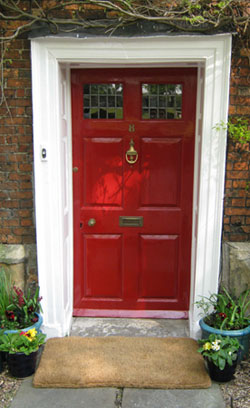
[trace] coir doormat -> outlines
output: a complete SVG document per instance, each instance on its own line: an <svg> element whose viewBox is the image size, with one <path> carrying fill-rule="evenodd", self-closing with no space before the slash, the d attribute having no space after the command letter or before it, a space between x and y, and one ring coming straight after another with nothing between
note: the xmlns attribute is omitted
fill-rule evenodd
<svg viewBox="0 0 250 408"><path fill-rule="evenodd" d="M205 368L203 358L197 351L198 346L195 340L187 338L109 337L88 338L72 337L48 339L39 366L34 377L33 383L35 387L57 388L55 387L71 388L94 387L124 387L147 388L180 389L208 388L212 384Z"/></svg>

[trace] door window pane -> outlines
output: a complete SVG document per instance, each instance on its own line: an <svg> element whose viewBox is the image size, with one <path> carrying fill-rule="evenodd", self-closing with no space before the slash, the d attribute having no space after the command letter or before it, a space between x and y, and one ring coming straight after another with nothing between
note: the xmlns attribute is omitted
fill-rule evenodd
<svg viewBox="0 0 250 408"><path fill-rule="evenodd" d="M182 84L142 84L142 119L182 119Z"/></svg>
<svg viewBox="0 0 250 408"><path fill-rule="evenodd" d="M123 119L123 84L85 84L83 87L83 113L84 119Z"/></svg>

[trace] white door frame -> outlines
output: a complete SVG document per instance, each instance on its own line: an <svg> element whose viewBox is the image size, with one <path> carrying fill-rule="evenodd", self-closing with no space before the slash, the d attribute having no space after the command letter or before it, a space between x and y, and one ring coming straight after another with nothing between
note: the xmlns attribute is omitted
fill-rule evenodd
<svg viewBox="0 0 250 408"><path fill-rule="evenodd" d="M73 252L72 163L70 78L70 68L75 67L140 67L198 66L197 112L196 129L194 182L191 281L189 319L191 337L197 337L199 331L197 307L193 304L201 296L217 291L219 277L226 149L226 132L222 130L218 132L213 129L214 125L222 120L227 122L231 49L231 34L210 36L172 36L117 38L73 38L51 37L39 38L31 40L32 64L33 122L34 144L35 200L39 286L43 298L44 328L48 336L63 336L69 333L72 318L73 304Z"/></svg>

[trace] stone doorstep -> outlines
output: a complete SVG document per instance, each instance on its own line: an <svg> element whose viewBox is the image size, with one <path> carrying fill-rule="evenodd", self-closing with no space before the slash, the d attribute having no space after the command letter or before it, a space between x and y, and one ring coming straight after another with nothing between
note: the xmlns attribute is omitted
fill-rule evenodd
<svg viewBox="0 0 250 408"><path fill-rule="evenodd" d="M226 408L218 385L214 383L210 389L186 390L171 390L139 389L127 388L123 389L107 388L64 389L60 388L52 389L33 388L32 384L32 376L23 381L21 386L9 408L49 408L47 407L59 408L153 408Z"/></svg>

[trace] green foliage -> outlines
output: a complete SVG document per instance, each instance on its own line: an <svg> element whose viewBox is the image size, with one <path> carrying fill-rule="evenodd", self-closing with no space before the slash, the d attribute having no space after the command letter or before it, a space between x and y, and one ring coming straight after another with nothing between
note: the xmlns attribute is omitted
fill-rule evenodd
<svg viewBox="0 0 250 408"><path fill-rule="evenodd" d="M38 319L37 314L41 312L42 308L40 303L41 299L39 296L39 287L37 287L34 295L31 294L30 288L25 295L21 289L13 286L10 280L4 271L2 270L0 274L0 327L1 327L7 330L12 329L21 329L33 325Z"/></svg>
<svg viewBox="0 0 250 408"><path fill-rule="evenodd" d="M242 329L250 325L249 315L247 312L250 302L249 298L250 296L250 290L246 290L238 297L229 294L227 290L223 288L221 293L215 294L211 294L210 297L202 297L200 301L196 302L197 307L202 309L204 318L204 322L211 327L222 330L235 330Z"/></svg>
<svg viewBox="0 0 250 408"><path fill-rule="evenodd" d="M209 360L221 370L225 368L226 363L232 366L233 362L237 359L237 354L240 348L244 348L239 344L238 338L228 337L222 337L221 335L211 334L208 339L197 340L200 347L197 351L202 354L204 358Z"/></svg>
<svg viewBox="0 0 250 408"><path fill-rule="evenodd" d="M6 272L3 267L0 270L0 319L2 315L3 316L4 316L6 309L10 303L11 296L12 292L12 285L10 277L10 275L6 273Z"/></svg>
<svg viewBox="0 0 250 408"><path fill-rule="evenodd" d="M42 333L37 333L36 329L32 329L26 332L20 331L13 333L6 333L8 334L0 333L0 351L6 352L10 354L21 353L28 355L38 350L38 349L45 341L46 335Z"/></svg>
<svg viewBox="0 0 250 408"><path fill-rule="evenodd" d="M228 132L230 137L234 140L241 143L242 144L246 143L250 141L250 133L248 120L247 120L243 118L237 118L235 123L230 120L228 122Z"/></svg>
<svg viewBox="0 0 250 408"><path fill-rule="evenodd" d="M227 130L228 132L229 137L233 140L242 144L247 143L250 141L250 136L249 123L247 119L240 117L233 119L230 118L228 122L226 123L222 121L218 123L213 128L217 131L223 130Z"/></svg>

